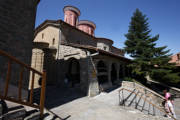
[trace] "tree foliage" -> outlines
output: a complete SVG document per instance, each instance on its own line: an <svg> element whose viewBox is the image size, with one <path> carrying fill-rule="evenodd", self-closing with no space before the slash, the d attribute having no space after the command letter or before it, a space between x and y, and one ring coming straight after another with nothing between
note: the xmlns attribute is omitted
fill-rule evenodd
<svg viewBox="0 0 180 120"><path fill-rule="evenodd" d="M131 67L133 71L132 71L135 75L142 76L145 78L145 76L149 75L156 80L166 82L178 82L179 76L171 71L174 69L174 65L169 63L170 58L171 54L169 54L169 50L167 50L167 46L157 47L156 43L159 38L159 35L152 36L151 33L150 35L151 31L149 28L148 18L138 9L136 9L136 10L131 18L131 22L130 23L128 33L124 35L127 39L125 42L125 50L133 59L133 63L129 66ZM170 76L174 78L172 81L169 78Z"/></svg>

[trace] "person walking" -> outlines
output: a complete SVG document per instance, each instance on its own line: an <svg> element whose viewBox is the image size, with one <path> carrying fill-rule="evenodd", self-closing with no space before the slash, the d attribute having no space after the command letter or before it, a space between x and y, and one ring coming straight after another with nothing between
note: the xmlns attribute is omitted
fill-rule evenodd
<svg viewBox="0 0 180 120"><path fill-rule="evenodd" d="M165 105L165 109L168 114L168 116L170 119L172 115L176 120L176 114L175 114L173 102L172 97L168 97L168 99L166 101Z"/></svg>
<svg viewBox="0 0 180 120"><path fill-rule="evenodd" d="M165 89L163 92L164 94L165 100L169 100L167 99L172 96L171 95L169 92L169 89Z"/></svg>

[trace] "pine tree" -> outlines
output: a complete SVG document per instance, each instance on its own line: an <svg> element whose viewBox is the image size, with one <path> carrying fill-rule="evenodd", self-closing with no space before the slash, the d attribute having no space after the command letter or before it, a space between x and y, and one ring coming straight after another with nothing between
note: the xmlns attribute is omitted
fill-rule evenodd
<svg viewBox="0 0 180 120"><path fill-rule="evenodd" d="M149 28L148 18L144 15L142 13L139 9L136 9L136 10L131 18L131 20L128 32L125 36L127 39L125 42L125 51L133 58L133 62L130 66L132 70L132 71L135 75L140 76L143 78L150 75L155 79L161 81L165 81L163 80L170 81L167 76L172 76L172 70L174 67L172 64L168 63L170 59L170 57L169 50L166 50L167 47L166 46L160 47L156 47L156 42L159 38L159 35L157 35L153 37L150 34L151 30ZM173 74L173 76L177 79L177 74ZM161 75L161 79L157 77L159 77L159 75ZM173 81L178 81L176 80Z"/></svg>

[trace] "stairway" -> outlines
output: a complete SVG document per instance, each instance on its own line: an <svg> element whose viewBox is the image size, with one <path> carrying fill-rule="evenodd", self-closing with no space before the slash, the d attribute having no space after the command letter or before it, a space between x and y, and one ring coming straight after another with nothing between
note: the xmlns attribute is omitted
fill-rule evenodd
<svg viewBox="0 0 180 120"><path fill-rule="evenodd" d="M135 88L132 92L130 91L124 90L119 93L120 94L119 97L120 95L120 100L119 104L123 106L123 105L125 106L132 107L139 110L140 111L146 114L156 116L165 116L164 110L161 106L161 108L156 105L155 104L151 98L147 96L143 93L140 92L136 89Z"/></svg>
<svg viewBox="0 0 180 120"><path fill-rule="evenodd" d="M0 120L40 120L40 113L38 109L34 109L34 108L26 106L21 106L23 105L7 101L6 102L0 103ZM62 119L50 111L46 109L45 109L43 120L62 120Z"/></svg>
<svg viewBox="0 0 180 120"><path fill-rule="evenodd" d="M5 101L7 102L2 101L4 102L1 102L0 107L0 112L1 110L0 116L0 120L29 120L33 119L35 120L39 120L40 114L40 112L38 110L30 108L32 109L28 111L27 111L23 105L22 107L22 105L11 102Z"/></svg>
<svg viewBox="0 0 180 120"><path fill-rule="evenodd" d="M153 91L151 91L146 88L143 89L136 86L136 87L130 85L126 86L122 86L113 91L112 91L109 93L102 93L99 95L94 97L95 99L99 101L104 102L107 104L119 106L120 104L121 108L128 109L130 109L137 110L145 114L150 116L161 117L165 119L167 118L163 117L167 114L164 112L164 108L161 104L161 101L155 96ZM125 90L122 90L123 89ZM147 90L144 90L145 89Z"/></svg>
<svg viewBox="0 0 180 120"><path fill-rule="evenodd" d="M125 91L123 91L124 96L124 103L126 104L122 104L123 99L121 98L120 100L119 91L123 88L121 87L120 87L114 90L109 93L102 92L102 93L97 96L93 97L93 99L94 99L101 102L106 104L107 105L114 106L118 106L119 108L131 113L131 114L135 114L140 117L137 120L171 120L171 118L164 117L163 114L158 112L158 110L157 110L145 102L144 103L143 97L145 97L145 95L141 93L137 90L133 88L128 87L130 90L140 94L138 96L132 93ZM135 118L131 117L132 118L128 120L133 120L137 118L133 117ZM149 101L150 99L151 98L146 96ZM141 116L146 116L145 118ZM138 114L142 113L141 114L141 115ZM130 117L130 115L128 116ZM152 99L151 100L152 102Z"/></svg>
<svg viewBox="0 0 180 120"><path fill-rule="evenodd" d="M6 62L5 61L4 65L0 67L5 69L3 69L4 74L4 78L1 77L0 85L1 90L0 91L0 100L4 100L6 102L1 102L0 105L0 119L7 120L19 120L23 119L28 120L37 118L38 120L40 116L42 119L43 117L45 97L46 77L46 73L45 71L41 72L33 68L14 57L8 54L7 52L0 50L0 55L1 59L3 58ZM34 104L33 99L33 92L35 88L34 85L35 77L36 75L40 76L42 79L40 90L41 91L39 97L39 104ZM31 85L29 91L30 91L29 96L29 99L26 98L28 97L23 95L28 95L27 92L26 94L28 87L27 89L28 84L24 85L25 82L27 82L27 79L25 79L29 73L32 74L31 79ZM27 106L32 107L34 108L30 110L25 109ZM13 81L12 82L12 78L16 78L16 77L19 79L13 79ZM12 102L7 102L7 101L11 101ZM26 89L25 91L23 90Z"/></svg>

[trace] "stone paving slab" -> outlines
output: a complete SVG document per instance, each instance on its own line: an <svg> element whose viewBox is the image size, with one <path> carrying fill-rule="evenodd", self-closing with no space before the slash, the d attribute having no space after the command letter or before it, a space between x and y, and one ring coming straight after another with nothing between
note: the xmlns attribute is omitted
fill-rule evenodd
<svg viewBox="0 0 180 120"><path fill-rule="evenodd" d="M179 119L180 120L180 98L174 100L175 112L178 120Z"/></svg>
<svg viewBox="0 0 180 120"><path fill-rule="evenodd" d="M146 115L134 109L127 108L125 109L119 106L105 104L105 103L98 101L92 98L87 97L83 97L83 98L78 99L68 103L55 108L51 109L53 112L57 114L63 118L69 118L66 120L168 120L168 118L151 116Z"/></svg>

